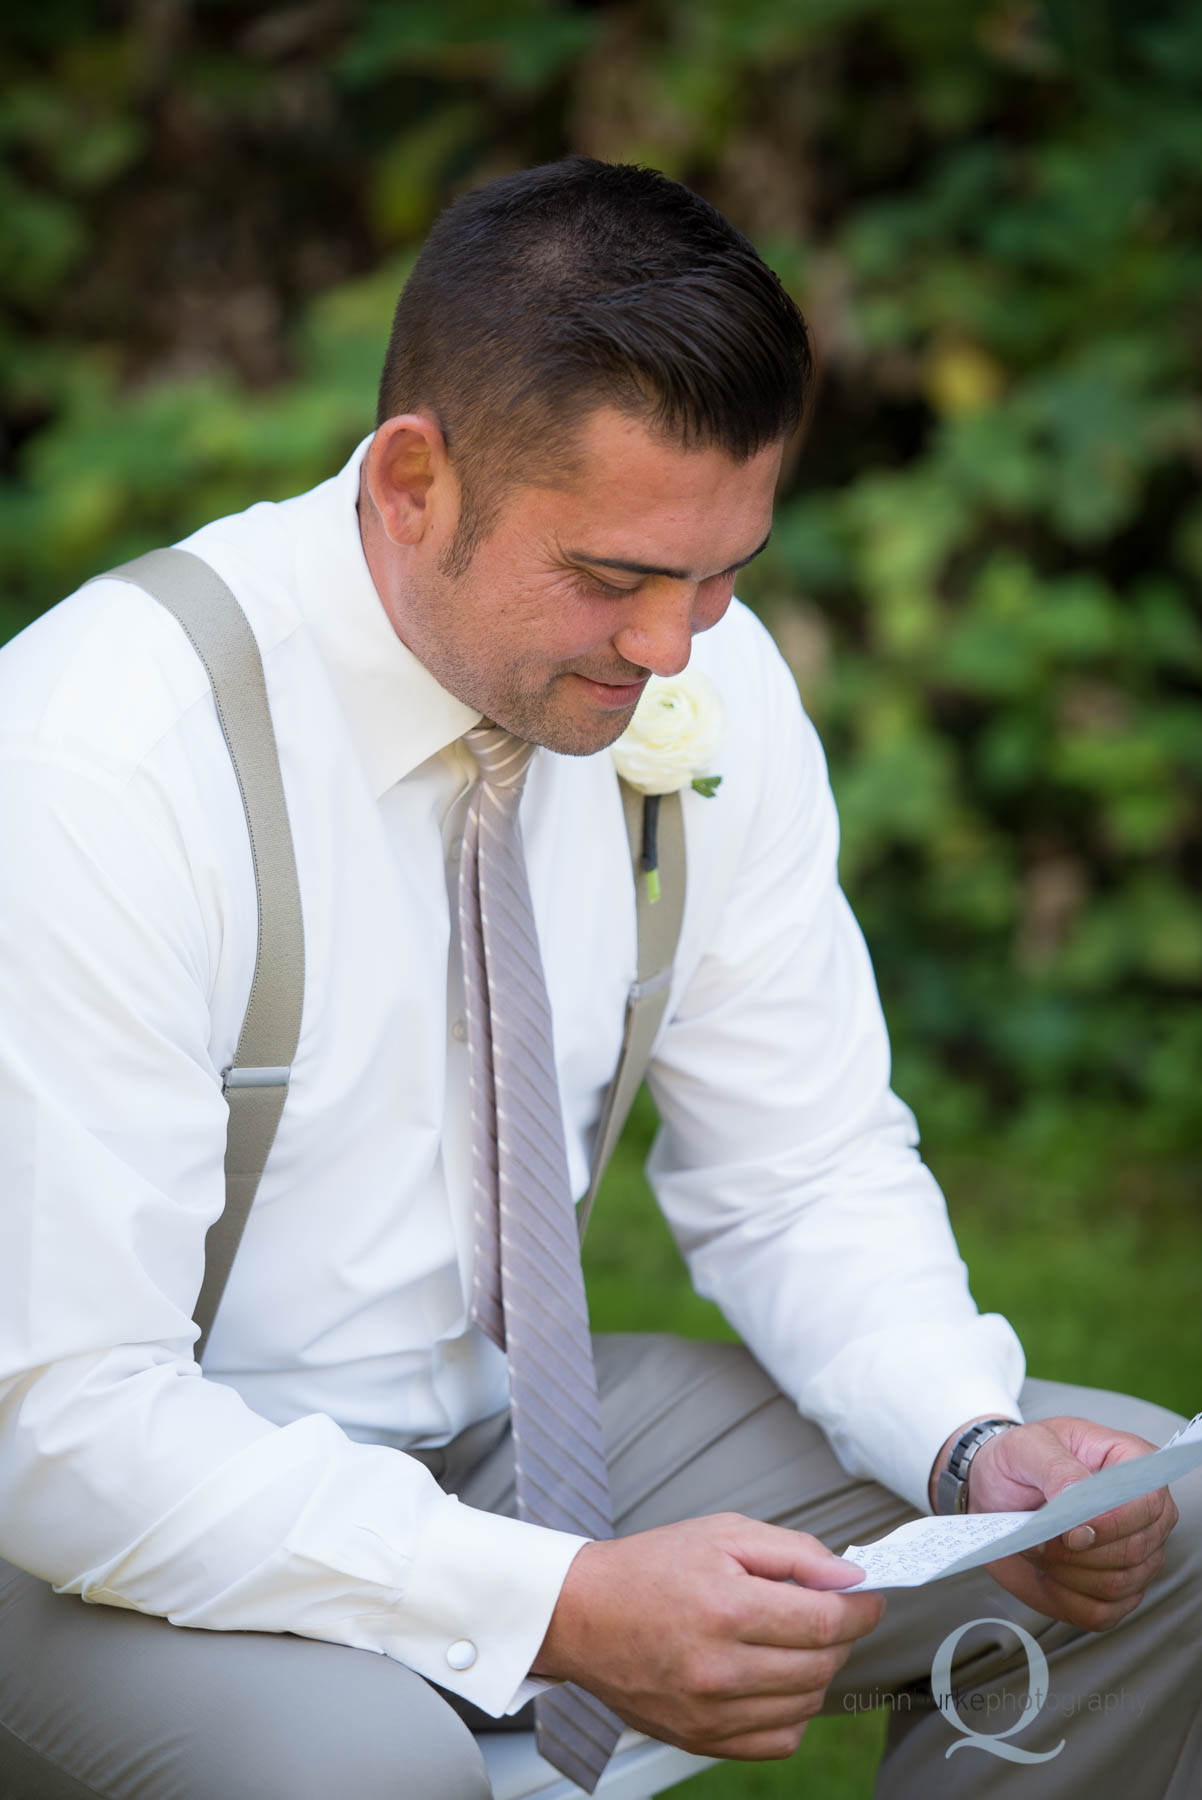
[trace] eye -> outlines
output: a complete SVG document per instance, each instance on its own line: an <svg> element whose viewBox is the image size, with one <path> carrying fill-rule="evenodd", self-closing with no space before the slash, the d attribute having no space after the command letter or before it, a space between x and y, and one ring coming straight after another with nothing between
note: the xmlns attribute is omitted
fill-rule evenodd
<svg viewBox="0 0 1202 1800"><path fill-rule="evenodd" d="M634 588L615 585L607 582L597 576L582 570L579 577L579 583L586 591L608 597L621 597L634 592Z"/></svg>

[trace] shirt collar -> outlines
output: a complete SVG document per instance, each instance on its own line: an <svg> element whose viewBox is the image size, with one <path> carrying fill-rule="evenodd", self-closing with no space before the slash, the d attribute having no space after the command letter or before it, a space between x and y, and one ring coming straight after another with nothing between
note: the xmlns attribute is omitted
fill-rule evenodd
<svg viewBox="0 0 1202 1800"><path fill-rule="evenodd" d="M480 720L481 714L446 691L396 634L371 577L360 535L357 510L361 464L371 439L365 438L339 473L290 505L295 508L296 594L301 612L314 638L377 798L421 763L457 739Z"/></svg>

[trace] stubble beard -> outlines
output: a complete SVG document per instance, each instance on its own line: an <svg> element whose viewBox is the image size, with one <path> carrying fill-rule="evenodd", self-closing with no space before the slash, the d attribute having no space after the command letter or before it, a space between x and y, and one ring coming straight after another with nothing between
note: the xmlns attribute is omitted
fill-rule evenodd
<svg viewBox="0 0 1202 1800"><path fill-rule="evenodd" d="M581 757L594 755L612 745L627 727L635 709L634 704L617 712L588 717L586 712L573 713L568 705L555 705L555 695L565 696L565 676L554 676L538 694L524 693L511 687L508 693L498 694L494 702L495 710L487 715L504 728L525 741L541 745L558 754Z"/></svg>
<svg viewBox="0 0 1202 1800"><path fill-rule="evenodd" d="M570 701L571 671L551 673L535 689L523 680L523 666L484 668L435 631L428 646L415 653L443 688L487 719L525 741L545 747L558 754L582 757L593 755L611 746L627 727L636 707L632 704L616 712L590 713L583 695L574 711Z"/></svg>
<svg viewBox="0 0 1202 1800"><path fill-rule="evenodd" d="M456 639L457 600L470 580L470 567L453 576L441 571L442 579L426 593L415 614L424 620L423 642L408 644L439 684L466 705L476 708L484 717L527 742L546 747L558 754L582 757L594 755L613 744L631 721L637 702L616 712L593 711L583 690L572 703L573 673L571 669L541 669L537 687L530 683L531 667L523 662L484 662Z"/></svg>

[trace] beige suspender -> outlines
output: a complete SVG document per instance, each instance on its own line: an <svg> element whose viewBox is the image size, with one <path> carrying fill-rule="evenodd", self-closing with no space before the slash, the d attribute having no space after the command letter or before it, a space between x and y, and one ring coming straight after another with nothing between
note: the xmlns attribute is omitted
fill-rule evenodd
<svg viewBox="0 0 1202 1800"><path fill-rule="evenodd" d="M302 915L290 828L262 667L254 635L233 593L208 564L190 552L173 548L154 551L108 572L106 579L123 579L141 587L177 617L205 668L241 794L251 843L258 904L258 940L250 996L232 1065L223 1072L223 1089L229 1108L225 1165L226 1205L206 1235L205 1274L193 1315L202 1332L193 1353L201 1359L279 1122L300 1030L304 983ZM622 1048L599 1122L588 1189L578 1210L582 1238L602 1177L643 1077L666 1003L684 907L685 849L679 793L661 798L659 822L660 900L650 904L641 879L643 796L621 783L637 896L638 959L636 980L628 996Z"/></svg>
<svg viewBox="0 0 1202 1800"><path fill-rule="evenodd" d="M666 1005L683 915L685 892L685 847L680 793L665 795L660 798L658 833L660 897L654 904L648 899L646 882L641 877L644 797L623 781L621 785L635 884L637 912L637 973L627 998L623 1040L615 1072L604 1102L594 1147L589 1185L578 1209L579 1232L582 1240L608 1161L616 1145L645 1073L654 1039Z"/></svg>
<svg viewBox="0 0 1202 1800"><path fill-rule="evenodd" d="M240 789L250 837L258 907L257 952L248 1005L231 1066L223 1072L223 1090L229 1109L225 1164L226 1204L206 1235L204 1279L193 1315L202 1332L193 1353L201 1358L284 1107L291 1066L299 1038L304 988L303 928L293 846L260 655L247 619L228 587L203 560L186 551L172 548L153 551L110 572L111 576L142 587L168 609L183 627L210 678L219 718Z"/></svg>

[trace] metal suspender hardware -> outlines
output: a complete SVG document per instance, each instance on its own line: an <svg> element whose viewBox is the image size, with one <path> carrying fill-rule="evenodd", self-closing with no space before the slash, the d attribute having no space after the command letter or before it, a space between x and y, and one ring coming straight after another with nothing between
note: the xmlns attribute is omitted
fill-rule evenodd
<svg viewBox="0 0 1202 1800"><path fill-rule="evenodd" d="M290 1080L291 1069L287 1067L255 1068L230 1066L222 1072L223 1088L227 1092L230 1088L247 1087L288 1087Z"/></svg>

